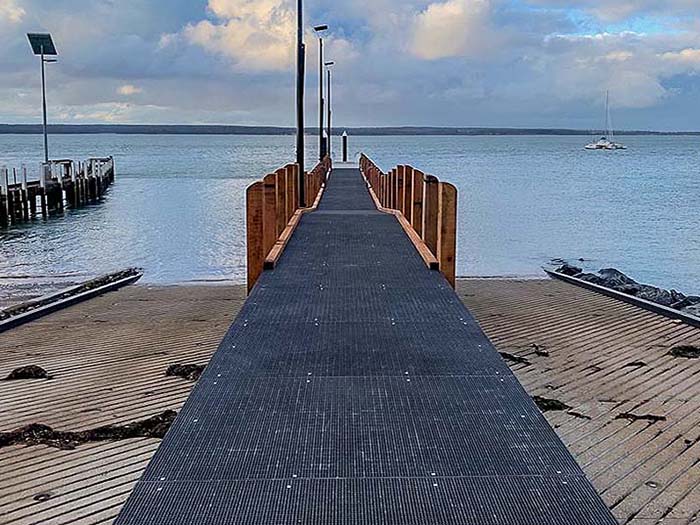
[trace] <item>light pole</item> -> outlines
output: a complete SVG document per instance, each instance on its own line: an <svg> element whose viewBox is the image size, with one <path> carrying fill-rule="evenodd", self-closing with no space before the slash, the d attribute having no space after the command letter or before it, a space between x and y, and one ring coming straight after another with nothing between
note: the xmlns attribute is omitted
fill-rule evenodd
<svg viewBox="0 0 700 525"><path fill-rule="evenodd" d="M326 155L326 151L325 142L323 134L324 122L324 94L323 86L324 82L323 67L323 40L322 33L328 30L328 25L320 25L314 27L314 31L318 34L319 42L319 160L323 160Z"/></svg>
<svg viewBox="0 0 700 525"><path fill-rule="evenodd" d="M330 61L325 63L327 70L327 84L328 82L327 91L328 95L327 96L327 133L328 155L332 157L332 111L331 104L332 106L331 91L332 82L331 71L336 62Z"/></svg>
<svg viewBox="0 0 700 525"><path fill-rule="evenodd" d="M42 104L43 116L44 161L45 163L49 162L48 142L47 121L46 86L45 75L45 63L54 63L58 60L46 58L46 56L57 56L58 54L50 34L45 34L29 33L27 36L33 51L35 55L39 56L41 61Z"/></svg>
<svg viewBox="0 0 700 525"><path fill-rule="evenodd" d="M303 0L297 0L297 77L296 94L297 124L297 141L296 149L297 163L299 168L298 183L299 207L305 207L305 172L304 167L305 161L304 157L305 153L304 134L304 108L305 66L305 45L303 41Z"/></svg>

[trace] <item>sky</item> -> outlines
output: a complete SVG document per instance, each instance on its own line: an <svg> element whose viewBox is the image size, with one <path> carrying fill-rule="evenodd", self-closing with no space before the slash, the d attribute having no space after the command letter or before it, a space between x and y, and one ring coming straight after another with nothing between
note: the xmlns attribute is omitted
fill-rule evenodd
<svg viewBox="0 0 700 525"><path fill-rule="evenodd" d="M700 130L700 0L305 0L305 40L308 48L307 117L311 126L317 122L317 39L310 27L324 22L331 27L326 36L327 59L334 60L334 120L340 126L459 126L601 128L605 92L609 89L615 126L620 129ZM51 32L60 54L58 63L48 65L49 119L53 123L294 125L294 55L296 2L292 0L0 0L0 123L40 123L39 61L30 53L26 32Z"/></svg>

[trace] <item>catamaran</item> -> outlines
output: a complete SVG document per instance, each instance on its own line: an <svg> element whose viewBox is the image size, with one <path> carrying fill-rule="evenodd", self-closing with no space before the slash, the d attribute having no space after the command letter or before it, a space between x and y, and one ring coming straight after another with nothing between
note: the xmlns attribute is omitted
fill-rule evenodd
<svg viewBox="0 0 700 525"><path fill-rule="evenodd" d="M606 136L601 137L597 142L591 143L585 146L585 149L590 150L622 150L627 148L622 144L614 141L614 131L612 128L612 122L609 105L609 91L606 91L605 114L605 122Z"/></svg>

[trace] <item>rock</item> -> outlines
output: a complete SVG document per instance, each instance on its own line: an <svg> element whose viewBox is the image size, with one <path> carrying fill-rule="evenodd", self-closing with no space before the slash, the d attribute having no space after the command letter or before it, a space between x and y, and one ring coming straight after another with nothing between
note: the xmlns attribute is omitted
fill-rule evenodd
<svg viewBox="0 0 700 525"><path fill-rule="evenodd" d="M653 286L639 283L615 268L603 268L597 274L591 273L584 273L578 268L565 263L555 271L559 273L570 276L635 297L668 307L673 308L692 315L700 316L700 296L687 296L682 293L672 289L668 290Z"/></svg>
<svg viewBox="0 0 700 525"><path fill-rule="evenodd" d="M14 370L4 379L8 381L15 380L38 379L50 379L50 377L47 372L47 371L40 367L35 365L28 365L30 366L21 367Z"/></svg>
<svg viewBox="0 0 700 525"><path fill-rule="evenodd" d="M569 276L577 276L583 273L583 269L567 264L569 263L564 263L563 265L556 269L556 272Z"/></svg>

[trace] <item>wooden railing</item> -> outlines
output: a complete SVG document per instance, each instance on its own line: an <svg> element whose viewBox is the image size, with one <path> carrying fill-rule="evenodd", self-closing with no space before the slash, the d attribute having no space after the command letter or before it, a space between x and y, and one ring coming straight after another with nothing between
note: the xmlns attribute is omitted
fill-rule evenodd
<svg viewBox="0 0 700 525"><path fill-rule="evenodd" d="M316 208L322 194L328 174L331 169L331 159L327 157L305 176L305 193L306 201L303 206L299 206L299 169L297 164L290 164L265 177L247 188L246 199L247 248L247 272L248 292L252 289L263 271L274 268L303 214Z"/></svg>
<svg viewBox="0 0 700 525"><path fill-rule="evenodd" d="M453 287L455 286L456 270L457 190L453 185L443 182L410 166L401 165L384 174L370 158L362 154L360 160L360 167L378 207L382 210L395 214L428 266L442 272Z"/></svg>

